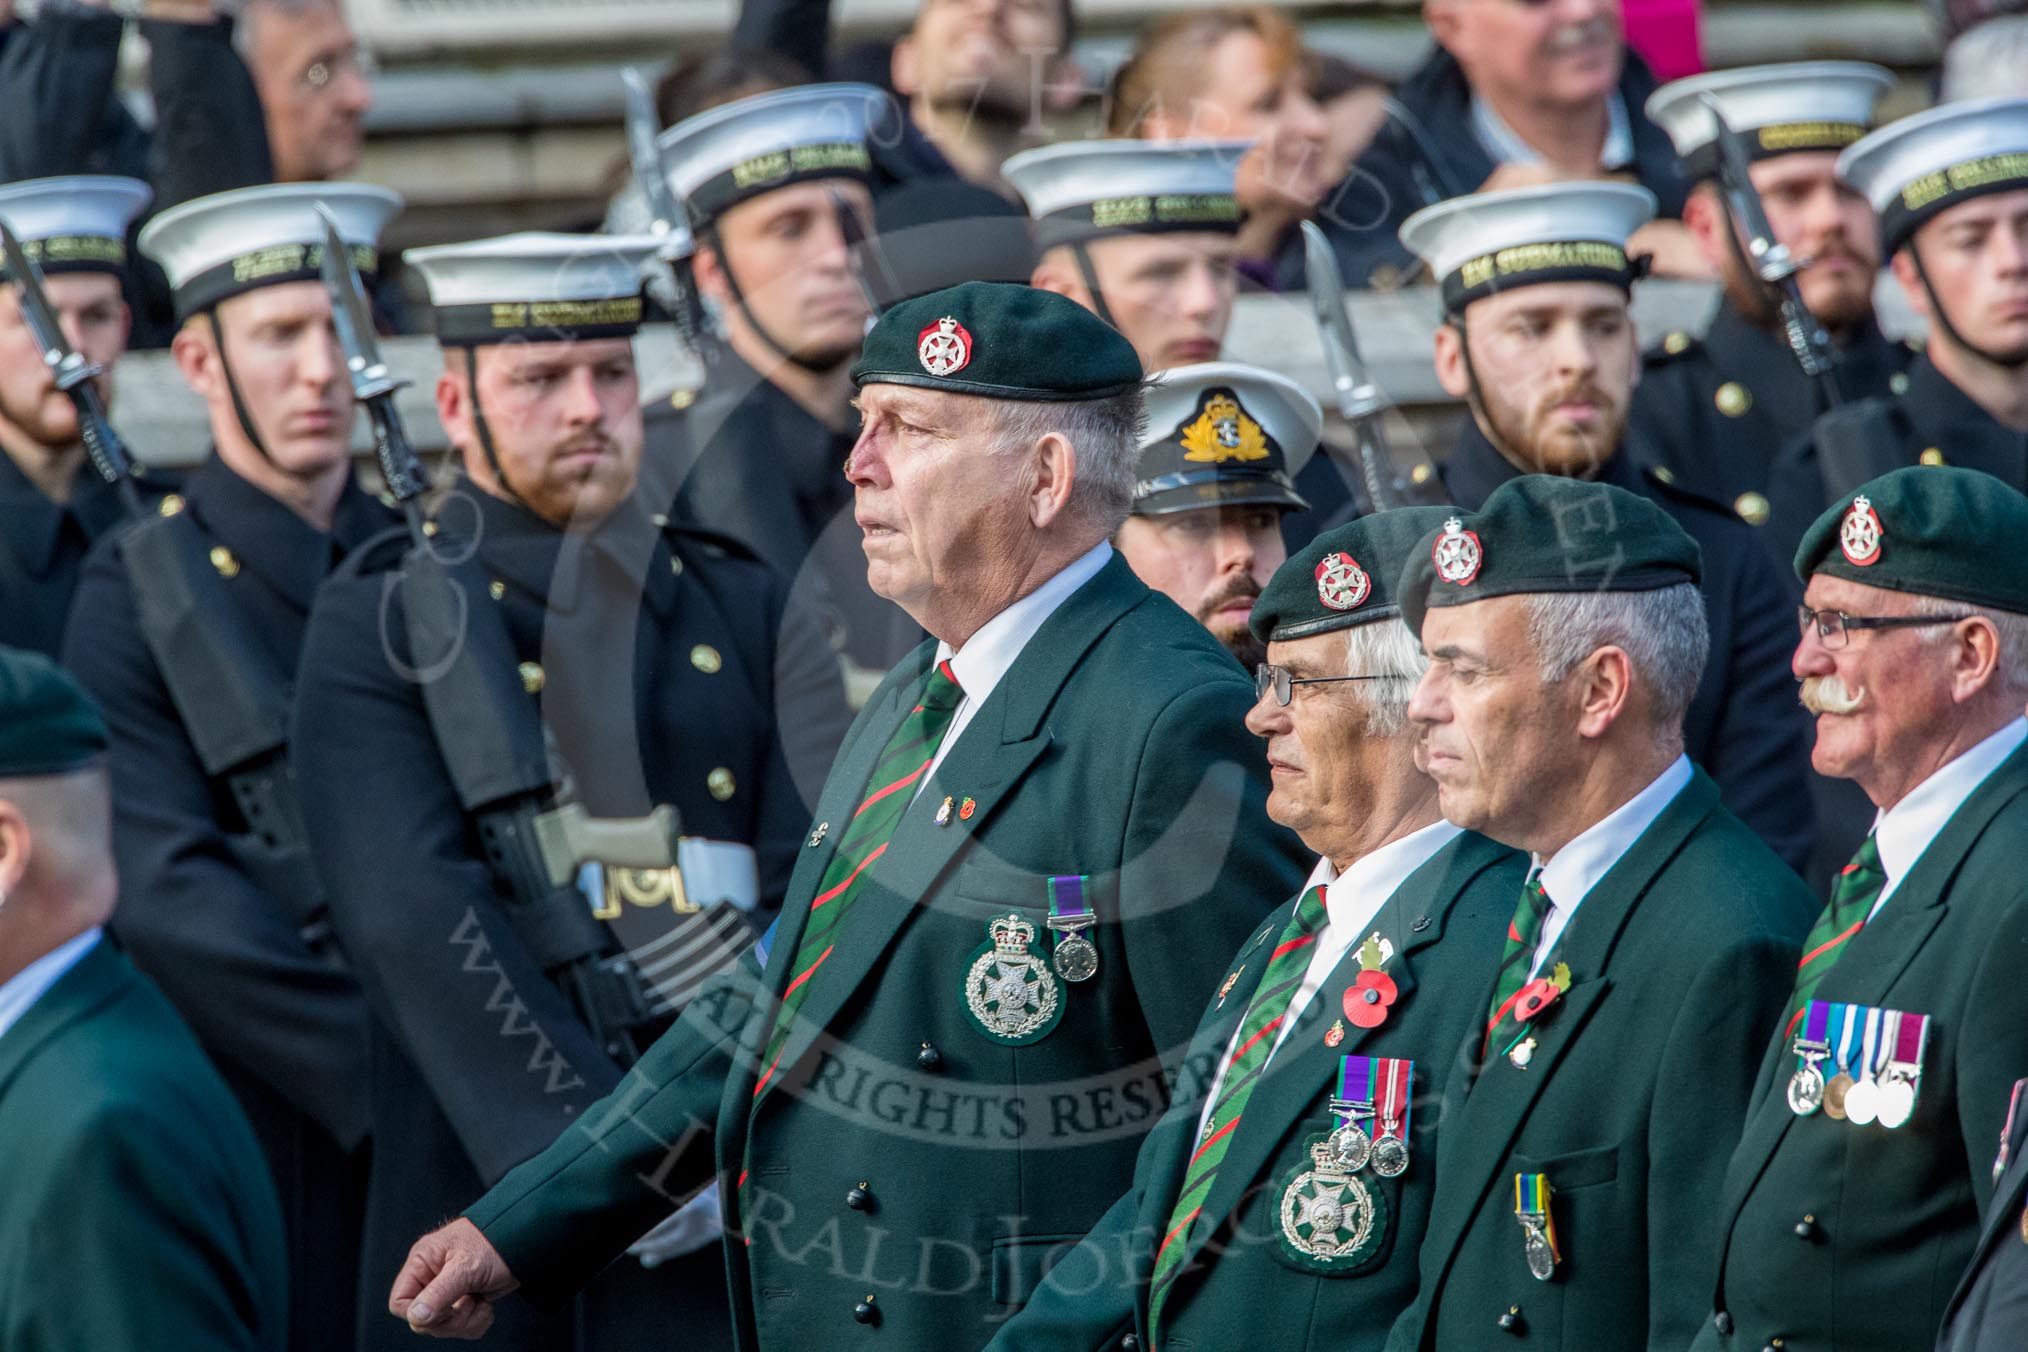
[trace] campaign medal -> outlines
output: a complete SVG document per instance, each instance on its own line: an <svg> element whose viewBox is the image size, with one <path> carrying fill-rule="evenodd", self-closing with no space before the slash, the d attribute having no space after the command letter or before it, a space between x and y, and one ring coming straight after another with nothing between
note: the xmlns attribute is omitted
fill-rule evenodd
<svg viewBox="0 0 2028 1352"><path fill-rule="evenodd" d="M1829 1062L1834 1072L1825 1086L1823 1107L1826 1115L1834 1120L1847 1121L1846 1100L1855 1082L1851 1071L1858 1057L1858 1039L1863 1007L1849 1004L1833 1004L1830 1019L1834 1049Z"/></svg>
<svg viewBox="0 0 2028 1352"><path fill-rule="evenodd" d="M1878 1117L1880 1091L1873 1074L1879 1052L1879 1038L1882 1010L1868 1007L1864 1012L1864 1027L1861 1039L1860 1057L1853 1087L1846 1095L1845 1105L1848 1121L1859 1126L1871 1125Z"/></svg>
<svg viewBox="0 0 2028 1352"><path fill-rule="evenodd" d="M1517 1173L1515 1177L1515 1214L1523 1232L1524 1256L1530 1273L1537 1281L1550 1281L1561 1258L1558 1247L1551 1204L1552 1190L1546 1175Z"/></svg>
<svg viewBox="0 0 2028 1352"><path fill-rule="evenodd" d="M1036 925L1015 913L994 918L987 926L989 941L980 947L966 975L964 993L967 1010L986 1034L1008 1045L1030 1044L1050 1032L1062 1015L1061 987L1047 964L1029 949L1036 939Z"/></svg>
<svg viewBox="0 0 2028 1352"><path fill-rule="evenodd" d="M1342 997L1343 1014L1353 1025L1365 1029L1375 1028L1384 1023L1398 996L1397 984L1382 969L1393 953L1392 944L1376 931L1357 950L1356 957L1361 969Z"/></svg>
<svg viewBox="0 0 2028 1352"><path fill-rule="evenodd" d="M1998 1148L1992 1169L1992 1181L1996 1187L2009 1164L2009 1147L2018 1113L2024 1096L2024 1092L2028 1092L2028 1077L2016 1082L2012 1090L2008 1112L2001 1131ZM2028 1230L2024 1230L2024 1240L2028 1240Z"/></svg>
<svg viewBox="0 0 2028 1352"><path fill-rule="evenodd" d="M1316 1136L1306 1146L1311 1165L1294 1173L1283 1186L1278 1208L1279 1242L1284 1254L1306 1270L1330 1272L1359 1266L1378 1253L1385 1231L1386 1203L1372 1179L1348 1170L1328 1136Z"/></svg>
<svg viewBox="0 0 2028 1352"><path fill-rule="evenodd" d="M1376 1066L1376 1122L1370 1163L1375 1173L1384 1178L1398 1177L1406 1171L1410 1162L1408 1135L1413 1066L1409 1059L1378 1059Z"/></svg>
<svg viewBox="0 0 2028 1352"><path fill-rule="evenodd" d="M1810 1000L1808 1004L1802 1033L1793 1043L1792 1049L1798 1057L1798 1064L1788 1083L1786 1097L1790 1110L1799 1117L1814 1115L1822 1107L1826 1080L1819 1065L1829 1053L1828 1028L1830 1008L1824 1001Z"/></svg>
<svg viewBox="0 0 2028 1352"><path fill-rule="evenodd" d="M1328 1136L1336 1166L1346 1174L1354 1174L1365 1168L1371 1156L1372 1140L1360 1123L1373 1117L1378 1064L1374 1058L1358 1055L1344 1055L1339 1058L1338 1092L1329 1102L1336 1127Z"/></svg>
<svg viewBox="0 0 2028 1352"><path fill-rule="evenodd" d="M1897 1011L1891 1013L1891 1031L1883 1040L1883 1046L1889 1049L1887 1065L1881 1085L1877 1119L1881 1126L1897 1130L1911 1119L1916 1104L1930 1016Z"/></svg>
<svg viewBox="0 0 2028 1352"><path fill-rule="evenodd" d="M1087 874L1049 877L1050 914L1047 923L1054 935L1052 965L1058 975L1073 983L1089 980L1097 971L1099 956L1097 948L1082 932L1097 923L1085 896Z"/></svg>

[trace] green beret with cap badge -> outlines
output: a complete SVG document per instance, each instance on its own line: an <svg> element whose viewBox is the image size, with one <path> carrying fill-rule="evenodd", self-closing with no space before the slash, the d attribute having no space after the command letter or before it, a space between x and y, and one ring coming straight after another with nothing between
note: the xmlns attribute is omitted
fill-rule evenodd
<svg viewBox="0 0 2028 1352"><path fill-rule="evenodd" d="M2028 571L2004 562L2007 548L2028 536L2028 497L1993 475L1959 466L1916 466L1900 468L1870 481L1822 513L1804 535L1794 560L1795 573L1804 581L1819 573L1885 589L1936 597L2018 613L2028 613Z"/></svg>
<svg viewBox="0 0 2028 1352"><path fill-rule="evenodd" d="M1254 633L1263 643L1286 642L1400 615L1397 587L1407 560L1419 544L1456 513L1453 508L1433 507L1402 507L1367 515L1322 533L1286 560L1276 571L1256 602L1249 621Z"/></svg>
<svg viewBox="0 0 2028 1352"><path fill-rule="evenodd" d="M108 731L96 706L73 677L41 654L0 646L0 779L25 778L62 774L82 768L102 756L109 747Z"/></svg>
<svg viewBox="0 0 2028 1352"><path fill-rule="evenodd" d="M1022 284L969 282L902 302L884 313L871 329L850 374L855 385L897 384L998 399L1046 402L1075 402L1121 396L1138 388L1144 372L1132 345L1115 329L1069 298Z"/></svg>
<svg viewBox="0 0 2028 1352"><path fill-rule="evenodd" d="M1524 475L1500 485L1476 513L1453 513L1410 552L1398 589L1404 619L1419 635L1428 607L1468 604L1497 596L1547 593L1648 591L1701 580L1701 554L1697 543L1662 508L1647 499L1611 485L1544 475Z"/></svg>

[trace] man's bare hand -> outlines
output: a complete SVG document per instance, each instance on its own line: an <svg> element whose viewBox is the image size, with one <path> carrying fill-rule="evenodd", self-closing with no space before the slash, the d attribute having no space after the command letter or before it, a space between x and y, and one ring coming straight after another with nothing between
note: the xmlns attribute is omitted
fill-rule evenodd
<svg viewBox="0 0 2028 1352"><path fill-rule="evenodd" d="M416 1241L390 1292L389 1311L406 1320L413 1331L435 1337L477 1339L489 1329L495 1317L491 1302L516 1290L519 1284L497 1251L474 1224L461 1217Z"/></svg>

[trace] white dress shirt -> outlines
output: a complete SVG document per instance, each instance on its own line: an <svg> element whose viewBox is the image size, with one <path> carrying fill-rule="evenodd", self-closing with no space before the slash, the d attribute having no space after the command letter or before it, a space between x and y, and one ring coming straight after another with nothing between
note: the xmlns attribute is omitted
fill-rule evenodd
<svg viewBox="0 0 2028 1352"><path fill-rule="evenodd" d="M1471 101L1471 116L1475 135L1491 158L1498 164L1538 164L1542 159L1540 153L1523 139L1484 99L1474 94ZM1629 116L1625 102L1616 89L1607 97L1608 129L1600 153L1600 167L1609 170L1625 169L1634 161L1634 147Z"/></svg>
<svg viewBox="0 0 2028 1352"><path fill-rule="evenodd" d="M4 1039L5 1035L50 988L90 951L101 937L101 928L92 927L29 964L0 986L0 1039Z"/></svg>
<svg viewBox="0 0 2028 1352"><path fill-rule="evenodd" d="M1537 857L1531 877L1538 878L1551 904L1540 933L1531 968L1531 977L1539 975L1545 960L1591 889L1601 880L1691 780L1692 770L1687 756L1679 755L1656 779L1620 807L1567 843L1546 862Z"/></svg>
<svg viewBox="0 0 2028 1352"><path fill-rule="evenodd" d="M1869 918L1877 914L1905 875L1970 796L2028 737L2028 719L2016 718L1933 773L1886 812L1876 814L1874 836L1886 882Z"/></svg>
<svg viewBox="0 0 2028 1352"><path fill-rule="evenodd" d="M1269 1054L1270 1061L1294 1029L1300 1016L1350 949L1363 942L1376 915L1404 881L1458 835L1460 828L1442 820L1393 841L1359 859L1341 875L1328 857L1321 857L1301 891L1323 885L1325 892L1326 921L1313 946L1311 959L1284 1016ZM1229 1060L1240 1031L1236 1027L1200 1115L1200 1134L1217 1100L1224 1075L1224 1062Z"/></svg>
<svg viewBox="0 0 2028 1352"><path fill-rule="evenodd" d="M964 693L949 728L915 791L917 797L959 740L978 711L1046 620L1076 591L1099 572L1113 555L1110 543L1102 541L1028 594L1002 610L974 633L961 650L953 650L947 642L938 642L936 661L948 661Z"/></svg>

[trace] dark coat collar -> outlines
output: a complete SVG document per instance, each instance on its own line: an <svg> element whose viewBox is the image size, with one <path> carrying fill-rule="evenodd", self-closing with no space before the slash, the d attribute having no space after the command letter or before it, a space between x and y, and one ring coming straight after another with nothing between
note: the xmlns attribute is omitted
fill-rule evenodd
<svg viewBox="0 0 2028 1352"><path fill-rule="evenodd" d="M496 577L554 612L575 612L588 587L609 585L612 570L629 580L656 614L667 615L674 607L678 585L663 532L666 520L653 518L635 493L610 518L591 531L562 530L516 503L497 497L461 476L454 481L452 494L436 515L446 532L475 538L479 559ZM587 571L596 565L606 579L588 578Z"/></svg>
<svg viewBox="0 0 2028 1352"><path fill-rule="evenodd" d="M88 463L80 467L71 501L61 504L43 494L6 452L0 450L0 547L10 547L33 575L46 577L57 564L65 521L74 519L88 540L95 539L116 524L123 511L116 491L97 476Z"/></svg>
<svg viewBox="0 0 2028 1352"><path fill-rule="evenodd" d="M215 453L189 475L184 491L188 511L199 526L235 555L241 566L260 577L298 609L307 612L315 592L337 561L353 548L392 524L392 514L348 477L336 507L330 533L321 532L285 504L238 475Z"/></svg>

